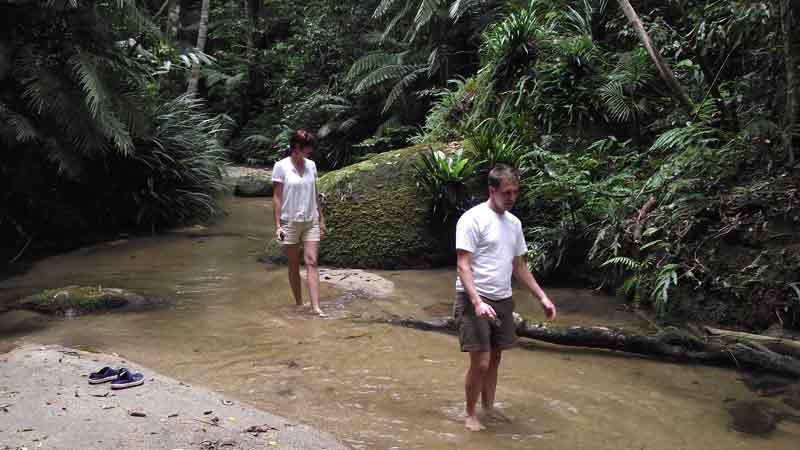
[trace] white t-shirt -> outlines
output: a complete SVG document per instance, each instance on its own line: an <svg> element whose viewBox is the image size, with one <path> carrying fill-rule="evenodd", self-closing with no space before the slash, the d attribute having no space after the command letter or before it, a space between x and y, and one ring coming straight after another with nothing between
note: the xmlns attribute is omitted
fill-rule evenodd
<svg viewBox="0 0 800 450"><path fill-rule="evenodd" d="M282 194L281 221L290 222L312 222L318 218L318 213L315 183L316 183L317 172L315 164L312 160L304 159L305 168L301 177L291 162L291 157L287 157L275 163L272 173L272 181L282 183L283 189Z"/></svg>
<svg viewBox="0 0 800 450"><path fill-rule="evenodd" d="M498 214L489 207L488 202L484 202L466 211L458 220L456 232L456 248L472 252L471 266L476 289L479 294L492 300L499 300L511 297L512 293L511 284L514 257L527 254L527 247L519 219L509 212ZM456 290L461 292L465 290L458 276L456 282Z"/></svg>

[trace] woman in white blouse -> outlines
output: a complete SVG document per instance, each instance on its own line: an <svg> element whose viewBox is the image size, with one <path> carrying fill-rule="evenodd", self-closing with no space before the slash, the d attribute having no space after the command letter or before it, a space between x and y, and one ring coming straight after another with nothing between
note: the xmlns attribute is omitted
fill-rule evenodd
<svg viewBox="0 0 800 450"><path fill-rule="evenodd" d="M304 130L297 130L290 137L290 155L275 164L272 173L274 218L276 230L276 237L284 246L288 260L288 269L290 285L297 305L302 306L303 302L302 298L299 267L299 244L303 245L304 260L309 293L312 309L315 314L325 316L319 305L319 284L318 259L319 243L325 233L325 225L316 185L317 172L315 163L306 157L311 155L314 135Z"/></svg>

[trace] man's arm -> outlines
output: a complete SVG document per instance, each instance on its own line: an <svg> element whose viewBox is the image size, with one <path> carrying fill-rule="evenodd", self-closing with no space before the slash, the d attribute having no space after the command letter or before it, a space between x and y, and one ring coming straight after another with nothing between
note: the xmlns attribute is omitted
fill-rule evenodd
<svg viewBox="0 0 800 450"><path fill-rule="evenodd" d="M461 249L457 249L457 273L467 295L474 307L476 316L486 318L492 320L496 319L496 313L492 307L482 301L475 287L471 266L472 253Z"/></svg>
<svg viewBox="0 0 800 450"><path fill-rule="evenodd" d="M524 284L533 295L537 297L546 315L549 320L554 320L557 314L555 305L551 301L546 294L541 288L530 271L524 256L515 256L514 261L513 274L516 279Z"/></svg>

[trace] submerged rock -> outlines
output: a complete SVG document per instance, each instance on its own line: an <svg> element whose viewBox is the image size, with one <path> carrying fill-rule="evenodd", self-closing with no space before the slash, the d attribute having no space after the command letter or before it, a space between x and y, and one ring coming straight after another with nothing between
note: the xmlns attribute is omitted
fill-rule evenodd
<svg viewBox="0 0 800 450"><path fill-rule="evenodd" d="M765 401L733 401L727 405L728 411L732 418L731 427L735 430L744 433L755 435L767 435L771 433L776 429L781 417L774 409L770 403Z"/></svg>
<svg viewBox="0 0 800 450"><path fill-rule="evenodd" d="M44 314L70 316L106 311L127 306L147 306L156 304L162 301L146 298L133 292L122 289L95 287L69 286L63 288L46 290L17 301L14 309L19 309L39 312Z"/></svg>

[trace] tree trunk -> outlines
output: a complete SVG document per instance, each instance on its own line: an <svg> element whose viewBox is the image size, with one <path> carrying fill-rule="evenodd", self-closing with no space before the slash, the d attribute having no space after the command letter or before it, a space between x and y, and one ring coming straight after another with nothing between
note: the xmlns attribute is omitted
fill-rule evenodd
<svg viewBox="0 0 800 450"><path fill-rule="evenodd" d="M793 18L793 13L792 0L780 0L782 23L783 44L785 55L786 89L785 100L785 109L782 138L782 142L784 150L787 156L789 165L794 165L795 160L793 144L793 136L797 122L796 118L797 104L796 67L797 61L795 57L792 40Z"/></svg>
<svg viewBox="0 0 800 450"><path fill-rule="evenodd" d="M655 47L651 39L645 30L636 12L628 0L618 0L618 3L627 18L634 28L636 33L655 65L661 77L669 87L673 97L679 102L686 112L690 115L694 113L694 105L688 95L675 77L669 66Z"/></svg>
<svg viewBox="0 0 800 450"><path fill-rule="evenodd" d="M196 49L202 53L205 49L207 39L209 14L210 4L210 0L202 0L201 15L198 31L198 36ZM188 85L187 93L192 94L196 94L198 90L200 75L200 65L195 63L192 67L192 71Z"/></svg>
<svg viewBox="0 0 800 450"><path fill-rule="evenodd" d="M553 328L530 323L515 314L516 332L518 336L560 345L605 349L695 363L758 369L796 377L800 377L800 360L791 356L796 349L796 343L781 342L769 339L749 339L746 333L736 333L728 335L717 330L710 336L697 336L683 330L675 330L653 335L647 335L620 329L592 326L575 326L567 328ZM448 318L428 320L408 319L391 319L388 323L429 331L437 331L455 334L454 319ZM785 355L767 347L769 342L785 345L789 350ZM776 345L773 349L780 350L780 346Z"/></svg>
<svg viewBox="0 0 800 450"><path fill-rule="evenodd" d="M180 31L181 25L180 19L181 15L181 0L170 0L170 5L168 6L169 12L167 22L167 27L166 32L169 38L176 42Z"/></svg>

